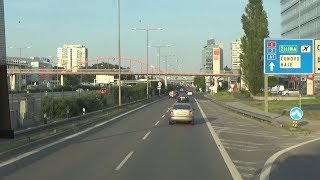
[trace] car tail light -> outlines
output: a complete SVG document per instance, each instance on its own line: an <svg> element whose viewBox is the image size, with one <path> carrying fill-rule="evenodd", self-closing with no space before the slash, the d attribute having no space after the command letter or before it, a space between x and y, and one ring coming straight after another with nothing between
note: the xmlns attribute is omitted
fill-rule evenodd
<svg viewBox="0 0 320 180"><path fill-rule="evenodd" d="M194 114L193 113L192 111L189 111L189 114L190 116Z"/></svg>

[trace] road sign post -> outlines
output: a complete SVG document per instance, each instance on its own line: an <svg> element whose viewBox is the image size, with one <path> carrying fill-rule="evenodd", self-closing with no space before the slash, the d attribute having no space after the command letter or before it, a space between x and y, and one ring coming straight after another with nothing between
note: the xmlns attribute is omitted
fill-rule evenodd
<svg viewBox="0 0 320 180"><path fill-rule="evenodd" d="M314 74L314 40L310 39L270 39L266 38L264 41L264 75L306 75ZM268 87L267 86L267 79L265 76L265 111L268 112L268 95L266 91ZM299 101L299 105L301 108L301 101Z"/></svg>
<svg viewBox="0 0 320 180"><path fill-rule="evenodd" d="M159 80L157 88L159 92L159 97L161 93L161 90L162 82L160 81Z"/></svg>
<svg viewBox="0 0 320 180"><path fill-rule="evenodd" d="M306 75L314 73L314 40L310 39L290 40L288 39L265 39L264 44L264 73L270 75L291 75L295 74L300 75Z"/></svg>

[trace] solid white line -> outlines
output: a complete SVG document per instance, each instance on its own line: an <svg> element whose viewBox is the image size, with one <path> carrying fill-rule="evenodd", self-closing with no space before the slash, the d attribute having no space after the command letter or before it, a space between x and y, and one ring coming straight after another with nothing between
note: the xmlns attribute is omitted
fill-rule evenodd
<svg viewBox="0 0 320 180"><path fill-rule="evenodd" d="M148 137L151 132L150 130L142 139L144 140Z"/></svg>
<svg viewBox="0 0 320 180"><path fill-rule="evenodd" d="M37 150L33 150L33 151L28 152L20 155L7 161L0 163L0 167L2 167L12 163L19 160L29 156L38 152Z"/></svg>
<svg viewBox="0 0 320 180"><path fill-rule="evenodd" d="M275 160L281 155L291 150L304 145L320 140L320 138L316 138L316 139L311 140L295 145L282 150L272 155L265 163L260 175L260 180L269 180L269 176L271 171L272 166Z"/></svg>
<svg viewBox="0 0 320 180"><path fill-rule="evenodd" d="M160 121L159 121L154 125L157 126L158 125Z"/></svg>
<svg viewBox="0 0 320 180"><path fill-rule="evenodd" d="M126 162L132 155L134 152L135 151L131 151L122 161L116 168L116 169L114 170L119 171Z"/></svg>
<svg viewBox="0 0 320 180"><path fill-rule="evenodd" d="M86 129L77 133L71 135L58 140L49 144L43 146L36 149L22 154L16 157L0 163L0 168L20 160L31 155L36 153L40 151L58 144L85 133L94 129L101 126L111 122L126 115L143 108L151 104L153 102L146 104L122 114L119 115L104 122L102 122Z"/></svg>
<svg viewBox="0 0 320 180"><path fill-rule="evenodd" d="M239 172L235 166L227 152L224 147L218 136L213 128L212 128L211 124L207 118L204 112L201 107L196 98L195 97L195 102L196 102L199 109L203 117L210 132L221 154L232 176L234 180L242 180L242 178Z"/></svg>
<svg viewBox="0 0 320 180"><path fill-rule="evenodd" d="M219 139L223 142L227 142L239 144L244 144L253 145L260 146L269 145L271 144L267 144L255 143L251 142L247 141L249 142L241 141L237 141L225 139Z"/></svg>

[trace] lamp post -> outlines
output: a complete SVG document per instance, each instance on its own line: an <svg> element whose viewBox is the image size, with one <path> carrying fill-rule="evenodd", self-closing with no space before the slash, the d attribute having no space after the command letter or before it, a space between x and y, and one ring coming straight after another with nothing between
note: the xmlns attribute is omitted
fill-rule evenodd
<svg viewBox="0 0 320 180"><path fill-rule="evenodd" d="M120 36L121 38L120 33L120 0L118 0L118 67L119 65L118 70L119 74L118 77L119 75L118 88L118 101L119 101L118 105L121 106L121 47Z"/></svg>
<svg viewBox="0 0 320 180"><path fill-rule="evenodd" d="M160 56L161 50L161 48L168 47L172 47L172 45L160 45L156 46L148 46L151 47L159 49L158 50L158 69L159 67L158 71L159 75L159 80L160 78L160 66L161 66L160 62L160 58L161 54Z"/></svg>
<svg viewBox="0 0 320 180"><path fill-rule="evenodd" d="M56 69L57 73L56 76L56 85L57 87L59 83L58 82L58 61L57 59L56 65ZM54 56L49 56L49 57L53 63Z"/></svg>
<svg viewBox="0 0 320 180"><path fill-rule="evenodd" d="M22 47L17 47L13 46L8 48L13 49L19 49L19 54L20 60L22 57L22 50L25 49L30 49L31 47L32 46ZM21 75L19 75L18 78L19 91L21 91L21 84L22 78L21 80ZM21 73L21 63L19 63L19 69Z"/></svg>
<svg viewBox="0 0 320 180"><path fill-rule="evenodd" d="M166 68L165 71L166 71L165 80L165 86L167 90L167 84L168 86L167 79L167 73L168 75L167 67L168 67L167 63L168 59L166 58L171 57L175 56L176 55L166 55L162 56L165 57L165 62L164 60Z"/></svg>
<svg viewBox="0 0 320 180"><path fill-rule="evenodd" d="M162 30L164 29L162 28L134 28L133 26L132 30L137 30L146 31L146 40L147 56L147 98L149 98L149 86L148 88L149 84L148 75L149 75L148 72L149 67L148 58L148 53L149 43L148 45L149 41L148 43L149 39L148 41L149 36L148 38L149 31Z"/></svg>

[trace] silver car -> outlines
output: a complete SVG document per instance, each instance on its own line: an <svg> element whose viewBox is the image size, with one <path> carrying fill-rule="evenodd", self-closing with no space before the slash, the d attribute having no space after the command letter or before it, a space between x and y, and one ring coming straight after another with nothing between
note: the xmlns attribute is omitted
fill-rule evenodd
<svg viewBox="0 0 320 180"><path fill-rule="evenodd" d="M192 124L196 123L195 122L194 119L193 110L194 110L190 104L191 103L175 103L172 108L170 112L169 123L171 125L175 122L188 122Z"/></svg>

